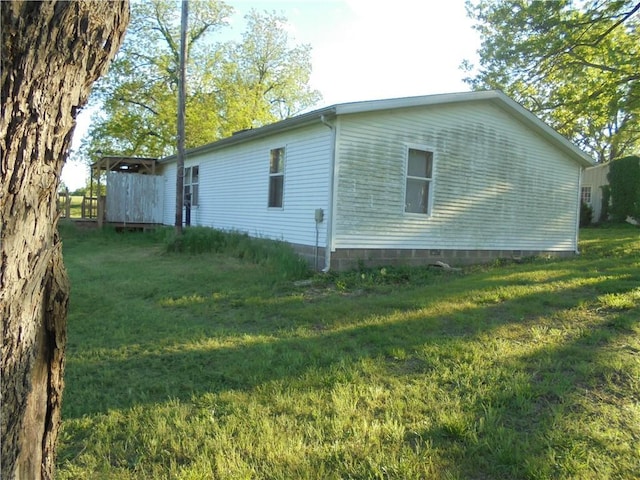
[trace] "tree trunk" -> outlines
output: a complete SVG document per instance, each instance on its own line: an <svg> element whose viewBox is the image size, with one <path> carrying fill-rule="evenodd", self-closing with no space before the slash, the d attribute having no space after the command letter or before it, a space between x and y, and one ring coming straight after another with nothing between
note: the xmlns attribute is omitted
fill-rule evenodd
<svg viewBox="0 0 640 480"><path fill-rule="evenodd" d="M77 113L86 102L91 85L104 71L122 41L129 17L128 2L80 2L49 1L37 2L16 0L0 3L2 36L0 143L2 160L0 174L0 307L3 322L1 404L1 473L3 479L47 479L53 477L56 443L59 426L66 337L66 320L69 286L62 260L61 244L56 232L58 218L56 197L62 167L67 155Z"/></svg>

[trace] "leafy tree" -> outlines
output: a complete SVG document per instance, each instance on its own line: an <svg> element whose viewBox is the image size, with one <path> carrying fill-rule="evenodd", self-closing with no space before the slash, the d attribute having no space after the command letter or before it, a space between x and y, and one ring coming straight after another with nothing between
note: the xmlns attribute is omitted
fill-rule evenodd
<svg viewBox="0 0 640 480"><path fill-rule="evenodd" d="M18 0L0 3L2 45L1 68L2 113L0 117L0 313L2 317L1 404L1 476L7 479L53 479L55 449L60 423L66 338L66 320L69 286L62 260L61 242L57 234L57 194L62 166L66 158L78 108L86 103L91 85L104 71L120 45L129 19L129 2L49 1L34 2Z"/></svg>
<svg viewBox="0 0 640 480"><path fill-rule="evenodd" d="M475 89L501 89L554 126L559 132L572 139L603 162L631 153L640 146L640 92L638 62L640 55L640 3L624 0L597 0L580 2L568 0L544 1L506 0L498 2L490 0L467 1L467 14L476 21L476 28L481 34L480 62L478 73L465 80ZM474 66L466 61L462 66L470 71Z"/></svg>
<svg viewBox="0 0 640 480"><path fill-rule="evenodd" d="M229 135L235 131L258 126L291 116L319 101L319 94L307 87L311 69L309 45L290 46L286 28L286 19L275 14L251 12L246 16L247 28L241 42L215 43L215 37L227 24L233 9L219 0L192 2L189 21L186 114L186 147L195 147ZM160 156L174 153L177 111L177 76L179 61L179 4L170 0L150 0L133 5L131 25L124 44L109 73L100 83L93 101L103 107L95 118L81 149L81 153L92 159L97 151L143 156Z"/></svg>

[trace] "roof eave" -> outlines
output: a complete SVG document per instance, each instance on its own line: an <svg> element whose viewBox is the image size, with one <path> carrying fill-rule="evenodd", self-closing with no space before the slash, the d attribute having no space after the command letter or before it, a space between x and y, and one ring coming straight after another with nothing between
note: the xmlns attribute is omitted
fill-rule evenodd
<svg viewBox="0 0 640 480"><path fill-rule="evenodd" d="M214 142L186 150L185 155L191 156L216 150L250 140L258 139L269 135L275 132L282 132L293 129L302 127L319 121L325 117L336 116L336 106L330 106L293 117L271 124L254 129L245 130ZM160 163L175 161L178 155L174 154L160 160Z"/></svg>
<svg viewBox="0 0 640 480"><path fill-rule="evenodd" d="M592 158L528 110L499 90L463 92L387 99L346 103L330 106L316 110L255 129L247 130L209 144L187 150L185 155L189 156L217 150L221 148L264 137L276 132L281 132L304 126L315 122L325 117L372 112L386 110L475 101L490 101L520 119L567 154L582 167L592 167L595 163ZM176 160L176 155L172 155L160 160L160 164Z"/></svg>

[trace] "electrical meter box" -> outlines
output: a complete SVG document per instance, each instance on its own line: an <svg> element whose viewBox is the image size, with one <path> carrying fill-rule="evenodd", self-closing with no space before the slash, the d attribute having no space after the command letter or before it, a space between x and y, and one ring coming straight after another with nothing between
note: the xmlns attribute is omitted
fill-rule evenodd
<svg viewBox="0 0 640 480"><path fill-rule="evenodd" d="M321 223L323 222L324 214L323 209L316 209L315 212L315 222L317 223Z"/></svg>

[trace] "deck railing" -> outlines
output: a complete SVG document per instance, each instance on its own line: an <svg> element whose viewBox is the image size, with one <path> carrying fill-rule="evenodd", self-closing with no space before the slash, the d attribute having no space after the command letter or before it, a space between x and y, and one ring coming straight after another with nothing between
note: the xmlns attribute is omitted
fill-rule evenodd
<svg viewBox="0 0 640 480"><path fill-rule="evenodd" d="M81 208L81 217L90 219L97 218L98 214L98 197L92 197L84 196L82 201Z"/></svg>

